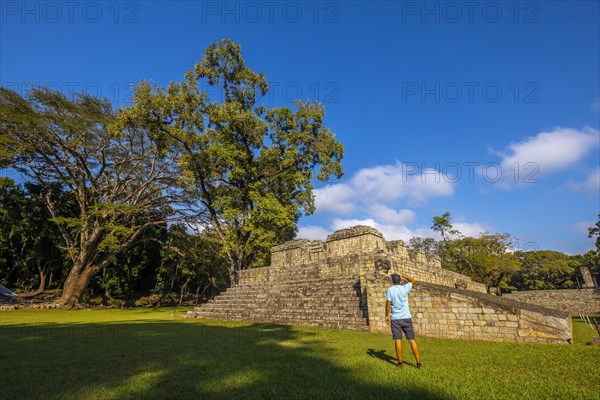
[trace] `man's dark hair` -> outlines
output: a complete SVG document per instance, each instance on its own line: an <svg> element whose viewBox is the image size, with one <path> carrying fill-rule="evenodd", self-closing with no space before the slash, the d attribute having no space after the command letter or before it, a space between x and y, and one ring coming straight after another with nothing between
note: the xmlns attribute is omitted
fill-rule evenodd
<svg viewBox="0 0 600 400"><path fill-rule="evenodd" d="M400 275L393 273L395 274L391 274L391 277L394 284L400 284L401 280L401 279Z"/></svg>

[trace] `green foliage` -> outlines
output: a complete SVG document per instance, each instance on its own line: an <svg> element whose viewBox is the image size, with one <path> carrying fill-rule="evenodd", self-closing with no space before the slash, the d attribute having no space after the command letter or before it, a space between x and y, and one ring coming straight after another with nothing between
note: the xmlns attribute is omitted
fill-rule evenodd
<svg viewBox="0 0 600 400"><path fill-rule="evenodd" d="M452 218L450 212L446 212L440 216L434 216L432 220L433 224L431 228L441 236L444 241L450 240L454 236L460 236L460 232L452 228Z"/></svg>
<svg viewBox="0 0 600 400"><path fill-rule="evenodd" d="M509 233L497 234L482 233L477 237L465 237L458 231L453 228L451 214L447 212L433 218L432 229L442 237L441 242L430 238L411 238L409 244L411 251L420 251L429 256L435 254L440 257L443 268L464 274L479 282L485 283L489 287L498 287L503 290L525 290L574 288L579 266L588 266L594 275L598 273L598 250L591 250L584 255L571 256L552 250L511 252L513 238ZM600 221L589 229L590 238L600 233ZM596 246L600 241L596 240Z"/></svg>
<svg viewBox="0 0 600 400"><path fill-rule="evenodd" d="M522 268L514 277L511 281L516 288L520 290L573 288L575 283L571 279L575 274L579 263L576 259L560 252L548 250L537 251L517 252L515 254L522 263Z"/></svg>
<svg viewBox="0 0 600 400"><path fill-rule="evenodd" d="M591 250L583 256L583 264L589 268L592 273L596 275L600 275L600 214L598 214L599 221L593 226L588 229L588 238L595 238L595 250Z"/></svg>
<svg viewBox="0 0 600 400"><path fill-rule="evenodd" d="M55 282L49 282L50 274L59 281L63 270L65 253L59 238L60 234L55 224L51 222L51 217L40 194L41 188L33 184L17 185L10 179L0 177L0 281L3 285L15 288L20 291L27 291L38 288L43 289ZM58 199L57 204L63 211L67 215L74 212L73 199L54 185L51 189L54 195Z"/></svg>
<svg viewBox="0 0 600 400"><path fill-rule="evenodd" d="M151 227L142 234L139 242L117 254L113 260L104 268L93 283L92 288L94 291L110 296L114 295L127 297L135 293L148 293L155 287L156 274L161 264L160 241L164 239L163 229L160 227Z"/></svg>
<svg viewBox="0 0 600 400"><path fill-rule="evenodd" d="M206 231L191 235L183 225L172 225L169 229L161 250L162 262L157 278L156 289L163 294L171 292L178 288L182 294L186 292L194 292L197 303L203 297L212 297L229 285L227 270L228 270L226 261L222 256L222 243L213 233Z"/></svg>
<svg viewBox="0 0 600 400"><path fill-rule="evenodd" d="M423 251L427 254L434 252L440 257L443 268L464 274L476 281L484 283L489 287L498 287L502 289L513 289L510 285L510 277L518 271L521 265L520 261L510 250L513 240L512 236L506 233L498 234L481 233L478 237L465 237L452 226L452 218L450 212L446 212L440 216L434 216L432 228L442 237L442 241L437 242L433 239L412 238L409 242L412 249Z"/></svg>
<svg viewBox="0 0 600 400"><path fill-rule="evenodd" d="M428 259L438 255L438 243L433 238L413 237L409 239L409 252L415 253L418 252L424 253Z"/></svg>
<svg viewBox="0 0 600 400"><path fill-rule="evenodd" d="M600 251L600 214L598 214L599 221L593 226L588 228L589 235L587 236L590 238L594 238L595 236L595 241L596 251Z"/></svg>
<svg viewBox="0 0 600 400"><path fill-rule="evenodd" d="M505 289L510 289L508 283L510 276L519 270L521 263L514 254L509 252L512 241L510 234L488 234L484 233L477 237L465 237L455 240L449 245L445 247L445 256L443 265L449 269L468 275L476 281L484 283L489 287L499 287Z"/></svg>
<svg viewBox="0 0 600 400"><path fill-rule="evenodd" d="M41 198L60 233L72 267L65 283L64 303L75 304L92 277L109 264L120 252L134 244L147 228L163 224L175 217L175 209L183 204L177 180L181 174L176 162L179 149L170 142L159 137L155 140L145 127L131 122L113 110L109 101L81 94L70 100L60 93L45 87L31 89L26 98L6 88L0 88L0 130L7 139L0 142L2 155L10 155L8 165L18 170L30 181L39 186ZM60 208L55 194L50 188L57 186L76 199L77 213L66 213Z"/></svg>
<svg viewBox="0 0 600 400"><path fill-rule="evenodd" d="M257 95L265 96L269 89L265 76L254 72L246 66L240 52L240 46L227 40L223 40L208 47L203 57L193 70L188 71L181 82L172 82L165 88L153 87L144 81L136 88L132 105L122 117L124 123L135 123L145 127L157 138L177 141L185 150L178 161L183 168L181 180L189 190L190 197L197 199L201 207L195 218L196 222L215 232L223 243L222 250L231 265L231 279L236 282L238 270L266 264L272 246L294 237L298 218L303 214L311 214L314 210L313 179L325 180L332 176L339 178L343 173L340 161L343 155L343 148L329 129L323 125L324 110L321 104L298 102L294 110L284 107L267 108L257 104ZM200 82L224 91L224 102L211 101L208 95L199 90ZM313 177L313 170L318 168L319 172Z"/></svg>

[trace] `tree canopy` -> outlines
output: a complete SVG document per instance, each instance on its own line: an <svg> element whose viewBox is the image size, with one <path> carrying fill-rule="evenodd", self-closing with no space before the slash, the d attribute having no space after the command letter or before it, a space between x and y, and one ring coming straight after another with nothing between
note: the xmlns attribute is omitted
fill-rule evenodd
<svg viewBox="0 0 600 400"><path fill-rule="evenodd" d="M339 178L343 173L341 163L343 148L334 135L324 124L324 110L321 104L298 102L294 110L284 107L269 108L257 104L258 97L266 95L269 89L265 76L250 69L244 62L239 44L224 40L208 47L200 62L187 72L181 82L172 82L165 88L153 86L144 81L135 89L132 106L124 112L127 119L148 128L155 137L173 139L180 143L184 151L179 161L183 169L182 176L189 195L198 201L200 209L193 217L195 223L215 232L223 243L223 251L231 265L230 273L232 284L237 283L239 270L268 263L270 247L295 237L297 218L314 212L313 179L325 180L332 176ZM224 90L224 101L212 100L198 88L201 83ZM313 171L318 168L319 172L315 176Z"/></svg>
<svg viewBox="0 0 600 400"><path fill-rule="evenodd" d="M121 251L136 242L145 229L168 221L174 214L174 208L181 200L176 180L180 174L176 160L179 149L164 141L160 142L149 136L149 131L138 125L122 124L118 112L114 112L108 101L81 94L71 101L58 92L43 87L32 89L25 98L7 88L0 88L0 126L5 150L1 154L11 154L9 164L41 188L39 194L43 200L52 219L60 232L67 255L73 266L64 284L63 303L71 305L78 303L82 293L92 277L105 267ZM74 198L78 211L76 215L65 214L57 203L56 192L50 189L57 184Z"/></svg>

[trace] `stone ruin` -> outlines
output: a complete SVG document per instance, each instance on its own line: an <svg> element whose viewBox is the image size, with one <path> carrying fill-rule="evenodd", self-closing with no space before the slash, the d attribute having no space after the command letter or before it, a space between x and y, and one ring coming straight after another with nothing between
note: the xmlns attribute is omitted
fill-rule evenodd
<svg viewBox="0 0 600 400"><path fill-rule="evenodd" d="M551 308L563 310L573 315L583 315L600 314L600 288L596 285L594 280L588 267L580 267L580 271L583 279L581 286L577 289L528 290L522 291L514 291L511 293L502 295L505 297L516 300Z"/></svg>
<svg viewBox="0 0 600 400"><path fill-rule="evenodd" d="M587 267L580 267L579 269L583 279L582 288L593 288L596 286L594 282L589 268Z"/></svg>
<svg viewBox="0 0 600 400"><path fill-rule="evenodd" d="M521 342L572 343L572 324L570 315L566 312L488 294L485 285L474 281L464 275L443 269L438 258L410 250L403 241L385 241L382 234L371 227L357 226L333 232L325 241L294 240L272 248L271 266L241 271L240 283L189 313L187 317L223 320L235 320L356 330L389 333L389 327L385 322L385 291L391 284L390 273L400 273L413 277L417 282L409 298L416 334L425 337Z"/></svg>

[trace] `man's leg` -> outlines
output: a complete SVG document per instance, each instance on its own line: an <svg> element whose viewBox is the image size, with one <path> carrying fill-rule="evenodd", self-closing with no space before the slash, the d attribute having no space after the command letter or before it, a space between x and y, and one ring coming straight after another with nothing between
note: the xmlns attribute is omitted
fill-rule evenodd
<svg viewBox="0 0 600 400"><path fill-rule="evenodd" d="M391 320L391 326L392 334L395 344L395 348L397 356L398 361L397 366L400 367L402 366L402 330L401 325L399 320Z"/></svg>
<svg viewBox="0 0 600 400"><path fill-rule="evenodd" d="M413 326L412 319L402 319L402 328L410 345L416 360L418 368L421 368L420 352L419 351L418 345L415 339L414 327Z"/></svg>
<svg viewBox="0 0 600 400"><path fill-rule="evenodd" d="M402 341L399 339L395 339L395 348L397 356L398 362L398 363L402 363Z"/></svg>
<svg viewBox="0 0 600 400"><path fill-rule="evenodd" d="M420 354L419 350L418 345L415 339L411 339L413 340L409 340L409 345L410 343L411 348L416 360L417 364L420 364Z"/></svg>

